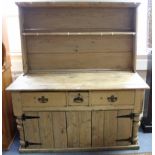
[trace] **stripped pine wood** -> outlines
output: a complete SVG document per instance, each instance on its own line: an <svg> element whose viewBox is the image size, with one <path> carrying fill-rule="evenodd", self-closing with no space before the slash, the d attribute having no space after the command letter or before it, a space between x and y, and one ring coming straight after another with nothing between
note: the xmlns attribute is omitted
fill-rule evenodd
<svg viewBox="0 0 155 155"><path fill-rule="evenodd" d="M27 36L26 39L27 48L28 54L35 53L82 53L88 53L92 52L97 53L102 52L100 53L109 52L130 52L132 55L133 47L133 36L124 35L108 36L103 36L97 35L93 36L87 35L89 36L77 35L79 34L72 36L65 35L67 36L60 36L56 35L52 36L40 36L42 37L34 36Z"/></svg>
<svg viewBox="0 0 155 155"><path fill-rule="evenodd" d="M25 107L51 107L49 106L56 107L54 106L59 107L57 106L61 107L66 106L66 96L65 92L33 92L35 93L29 92L23 92L22 94L21 92L22 106Z"/></svg>
<svg viewBox="0 0 155 155"><path fill-rule="evenodd" d="M92 111L92 147L100 147L104 146L104 111Z"/></svg>
<svg viewBox="0 0 155 155"><path fill-rule="evenodd" d="M127 1L114 2L96 1L83 2L79 1L73 2L60 2L51 0L44 2L16 2L19 7L20 29L22 48L24 75L21 76L6 89L12 91L14 112L17 117L17 127L20 133L20 152L41 152L56 151L99 150L138 149L138 129L140 121L140 114L142 111L142 98L144 90L150 88L135 71L136 50L136 39L137 35L136 24L137 16L136 12L138 3ZM132 119L127 116L118 118L118 116L129 115L132 111L134 114ZM24 117L23 113L27 116L36 116L39 118L29 117ZM131 140L131 142L123 141L125 140Z"/></svg>
<svg viewBox="0 0 155 155"><path fill-rule="evenodd" d="M28 54L29 68L29 70L45 70L58 69L56 70L63 69L100 69L102 68L107 69L111 69L115 70L119 69L124 70L131 70L132 66L132 57L131 52L121 52L115 53L117 52L103 53L93 53L95 52L89 53L83 53L81 54L77 52L75 53L61 53L55 54L57 53L49 54Z"/></svg>
<svg viewBox="0 0 155 155"><path fill-rule="evenodd" d="M71 72L67 71L69 72L62 71L64 72L60 72L56 71L58 72L48 73L38 73L34 74L22 75L12 84L7 88L7 90L14 91L44 91L49 91L74 90L74 91L81 90L128 90L133 89L131 90L140 89L148 89L149 87L140 76L136 73L121 71L95 71Z"/></svg>
<svg viewBox="0 0 155 155"><path fill-rule="evenodd" d="M131 138L132 134L132 120L129 118L118 118L117 123L117 140L126 139L127 139ZM130 110L118 110L118 116L127 115L131 114L132 111ZM117 145L129 145L132 143L129 141L117 141Z"/></svg>
<svg viewBox="0 0 155 155"><path fill-rule="evenodd" d="M53 124L54 140L55 144L54 147L57 148L66 148L67 146L67 138L66 123L66 117L65 112L52 112L52 117L53 121L52 119Z"/></svg>
<svg viewBox="0 0 155 155"><path fill-rule="evenodd" d="M110 90L112 91L91 91L89 97L90 95L90 104L93 105L111 105L115 106L120 105L133 105L134 103L134 97L135 93L134 95L135 92L130 90L124 91L120 90L114 91ZM107 99L110 97L113 96L116 98L116 101L112 102L109 100Z"/></svg>
<svg viewBox="0 0 155 155"><path fill-rule="evenodd" d="M69 8L23 8L24 14L24 28L29 29L49 29L52 31L58 31L58 32L67 30L66 31L68 32L72 30L73 31L78 30L83 28L88 31L95 28L97 29L101 29L106 30L113 29L125 31L129 31L134 29L134 24L132 19L133 17L133 9L135 8L123 8L119 9L113 8L73 8L67 7Z"/></svg>
<svg viewBox="0 0 155 155"><path fill-rule="evenodd" d="M39 121L40 137L42 145L41 144L41 148L54 148L54 144L53 133L53 126L52 117L52 113L50 112L39 112L38 116L40 117L39 120Z"/></svg>
<svg viewBox="0 0 155 155"><path fill-rule="evenodd" d="M141 113L143 108L143 102L144 90L136 90L135 93L135 106L134 104L135 108L134 106L134 112L137 113Z"/></svg>
<svg viewBox="0 0 155 155"><path fill-rule="evenodd" d="M24 20L23 15L24 17L22 8L19 8L19 20L20 32L21 44L22 52L22 56L23 70L25 74L28 72L28 67L27 52L26 41L24 35L23 37L22 32L24 29Z"/></svg>
<svg viewBox="0 0 155 155"><path fill-rule="evenodd" d="M47 106L43 107L23 107L23 110L26 111L48 111L46 112L53 111L93 111L98 110L96 111L101 110L115 110L128 109L132 109L135 107L132 105L122 105L124 106L120 105L115 106L111 105L106 105L108 106L75 106L59 107L45 107Z"/></svg>
<svg viewBox="0 0 155 155"><path fill-rule="evenodd" d="M91 112L87 112L88 111L84 112L79 112L79 119L80 129L79 127L80 135L79 133L80 139L80 145L81 149L83 147L91 147Z"/></svg>
<svg viewBox="0 0 155 155"><path fill-rule="evenodd" d="M91 145L91 112L84 111L86 112L67 112L67 127L68 143L68 147L90 147Z"/></svg>
<svg viewBox="0 0 155 155"><path fill-rule="evenodd" d="M13 111L15 116L21 116L22 114L22 105L20 92L15 92L13 93L12 94L12 99Z"/></svg>
<svg viewBox="0 0 155 155"><path fill-rule="evenodd" d="M77 92L70 92L66 93L68 94L68 105L74 106L78 106L81 105L81 106L85 105L89 105L89 99L88 92L82 92L84 91L80 92L81 91Z"/></svg>
<svg viewBox="0 0 155 155"><path fill-rule="evenodd" d="M67 129L68 143L68 147L70 148L79 147L80 142L79 131L79 112L66 112L67 120Z"/></svg>
<svg viewBox="0 0 155 155"><path fill-rule="evenodd" d="M25 119L27 120L23 121L24 131L25 137L25 141L31 142L34 143L40 143L41 145L40 135L39 126L39 122L38 118L34 119ZM25 115L28 116L38 116L38 113L36 112L25 112ZM27 148L39 148L42 146L40 145L28 145Z"/></svg>
<svg viewBox="0 0 155 155"><path fill-rule="evenodd" d="M105 121L104 126L104 146L111 146L116 145L117 133L117 111L105 111L105 116L104 123Z"/></svg>

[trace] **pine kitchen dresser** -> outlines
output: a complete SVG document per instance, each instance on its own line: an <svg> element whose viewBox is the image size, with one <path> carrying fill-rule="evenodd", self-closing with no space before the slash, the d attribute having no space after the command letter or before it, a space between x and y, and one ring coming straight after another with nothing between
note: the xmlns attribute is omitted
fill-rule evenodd
<svg viewBox="0 0 155 155"><path fill-rule="evenodd" d="M17 2L19 9L20 26L22 50L24 74L17 78L7 89L12 92L14 114L16 117L17 127L20 134L20 152L49 151L89 150L108 149L138 149L138 130L140 122L140 115L142 111L144 90L149 88L148 86L136 72L135 66L136 56L136 10L139 3L129 2L107 2L90 0L92 1L75 1Z"/></svg>

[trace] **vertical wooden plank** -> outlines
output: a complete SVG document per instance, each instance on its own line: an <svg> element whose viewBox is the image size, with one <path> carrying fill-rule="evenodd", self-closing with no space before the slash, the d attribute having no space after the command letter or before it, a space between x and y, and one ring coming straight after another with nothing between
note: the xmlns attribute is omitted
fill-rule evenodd
<svg viewBox="0 0 155 155"><path fill-rule="evenodd" d="M67 140L66 125L66 117L65 112L52 112L53 122L53 128L54 138L55 148L66 148L67 146Z"/></svg>
<svg viewBox="0 0 155 155"><path fill-rule="evenodd" d="M67 120L67 129L68 143L68 147L74 147L72 148L76 147L79 147L79 141L80 143L79 136L79 123L78 112L66 112Z"/></svg>
<svg viewBox="0 0 155 155"><path fill-rule="evenodd" d="M23 121L25 136L25 141L31 142L34 143L41 143L40 136L39 125L39 121L38 119L40 118L35 118L37 119L27 119L24 121ZM25 115L28 116L38 116L38 113L36 112L25 112ZM38 145L30 145L26 148L39 148L42 146Z"/></svg>
<svg viewBox="0 0 155 155"><path fill-rule="evenodd" d="M52 113L50 112L39 112L39 114L38 114L40 117L39 121L40 135L42 145L40 146L43 148L53 148L54 146L53 136L53 132L52 117Z"/></svg>
<svg viewBox="0 0 155 155"><path fill-rule="evenodd" d="M105 120L104 127L104 145L107 146L111 146L116 145L117 131L117 111L105 111L105 115L104 122Z"/></svg>
<svg viewBox="0 0 155 155"><path fill-rule="evenodd" d="M20 24L19 22L20 30L21 43L22 53L23 66L23 70L25 75L28 71L28 64L27 55L26 51L27 51L26 47L26 43L25 36L22 35L22 34L24 27L24 13L22 8L20 6L19 8L19 20Z"/></svg>
<svg viewBox="0 0 155 155"><path fill-rule="evenodd" d="M91 147L91 112L87 111L83 112L79 112L79 123L80 129L79 127L80 132L79 130L80 147Z"/></svg>
<svg viewBox="0 0 155 155"><path fill-rule="evenodd" d="M83 111L85 112L67 112L67 127L68 143L68 147L90 147L91 145L91 112Z"/></svg>
<svg viewBox="0 0 155 155"><path fill-rule="evenodd" d="M134 29L136 30L134 30L136 33L136 34L133 39L133 72L136 72L136 63L137 51L137 25L138 17L137 8L135 8L134 11Z"/></svg>
<svg viewBox="0 0 155 155"><path fill-rule="evenodd" d="M132 120L129 118L118 118L117 123L118 121L117 134L117 140L123 139L127 139L131 137L132 131ZM131 114L131 110L118 110L118 116L126 115ZM117 145L131 145L131 142L127 141L117 141Z"/></svg>
<svg viewBox="0 0 155 155"><path fill-rule="evenodd" d="M103 136L104 130L104 111L92 111L92 147L102 147L104 144L104 140L103 138L104 134Z"/></svg>

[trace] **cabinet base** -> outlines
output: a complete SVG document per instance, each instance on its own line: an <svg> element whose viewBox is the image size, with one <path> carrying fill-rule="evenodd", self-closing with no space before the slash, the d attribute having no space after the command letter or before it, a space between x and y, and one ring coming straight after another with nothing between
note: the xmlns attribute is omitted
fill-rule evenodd
<svg viewBox="0 0 155 155"><path fill-rule="evenodd" d="M39 149L35 148L37 149L33 149L27 148L29 149L23 148L20 147L19 150L22 154L22 152L28 152L26 153L31 152L67 152L82 151L99 151L103 150L101 151L116 150L123 150L128 149L133 150L137 150L139 149L139 145L130 145L126 146L116 146L104 147L88 148L62 148L56 149L52 148L54 149L50 148L44 149L43 148Z"/></svg>

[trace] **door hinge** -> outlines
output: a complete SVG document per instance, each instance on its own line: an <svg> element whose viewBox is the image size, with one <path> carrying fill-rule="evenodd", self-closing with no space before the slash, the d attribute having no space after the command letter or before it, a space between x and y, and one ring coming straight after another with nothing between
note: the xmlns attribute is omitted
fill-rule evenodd
<svg viewBox="0 0 155 155"><path fill-rule="evenodd" d="M24 121L27 119L37 119L41 117L37 116L26 116L24 113L21 117L21 120Z"/></svg>
<svg viewBox="0 0 155 155"><path fill-rule="evenodd" d="M123 139L119 139L115 140L118 142L129 141L132 145L133 142L132 137L128 137L130 138Z"/></svg>
<svg viewBox="0 0 155 155"><path fill-rule="evenodd" d="M37 143L25 141L25 145L23 146L27 147L31 145L42 145L42 143Z"/></svg>
<svg viewBox="0 0 155 155"><path fill-rule="evenodd" d="M118 118L127 118L134 119L135 115L134 113L131 113L127 115L122 115L116 117Z"/></svg>

